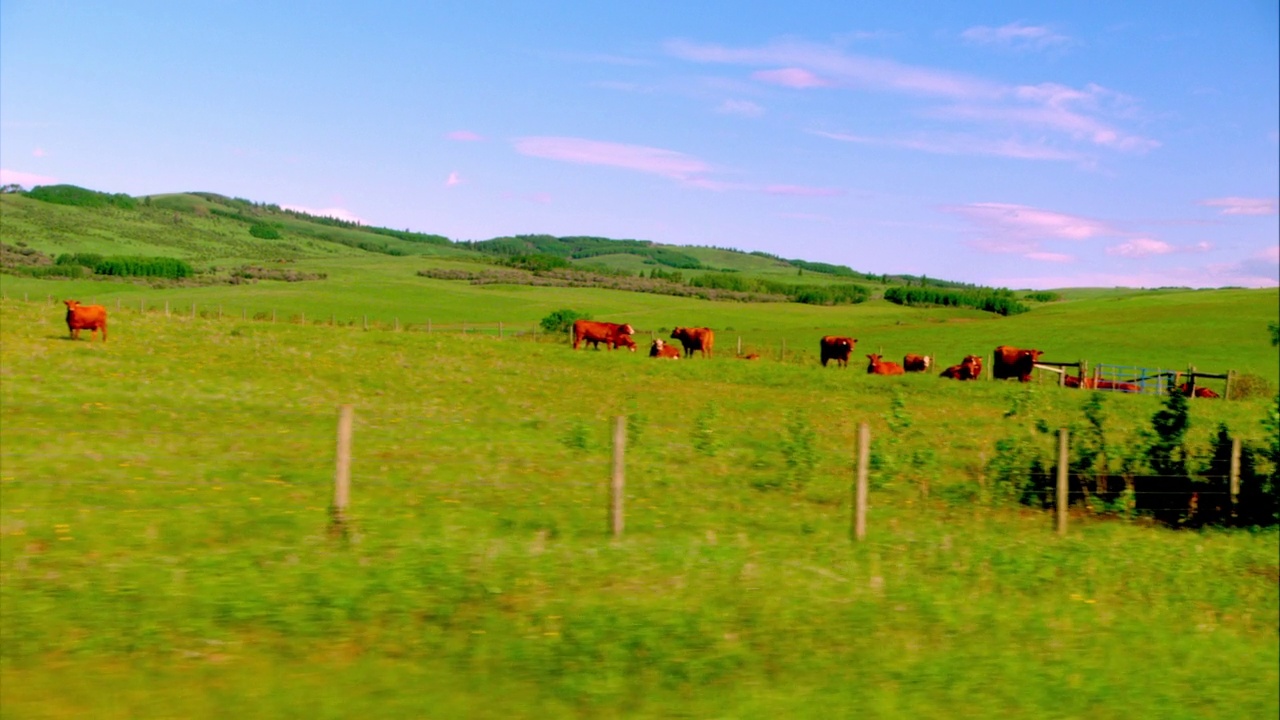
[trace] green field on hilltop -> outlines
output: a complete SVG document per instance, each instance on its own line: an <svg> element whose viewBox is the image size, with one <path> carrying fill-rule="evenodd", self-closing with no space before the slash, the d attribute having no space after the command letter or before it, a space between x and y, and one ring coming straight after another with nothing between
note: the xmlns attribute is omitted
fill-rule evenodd
<svg viewBox="0 0 1280 720"><path fill-rule="evenodd" d="M1010 318L967 309L903 307L878 299L842 306L717 301L615 290L458 282L418 276L419 269L493 269L493 258L433 238L319 223L234 199L183 193L128 207L77 207L0 194L0 242L45 252L179 257L204 270L244 263L324 274L324 280L190 283L0 276L0 717L704 717L1241 718L1280 714L1280 535L1276 528L1170 528L1119 505L1073 505L1070 532L1056 536L1049 511L1017 503L999 474L1012 449L1051 464L1059 427L1070 428L1077 459L1094 415L1116 462L1142 463L1163 398L1060 389L1047 374L1028 384L866 374L864 355L935 354L941 367L1006 343L1045 350L1045 359L1238 373L1243 400L1191 400L1185 447L1192 473L1206 473L1219 428L1241 440L1255 474L1266 474L1280 364L1266 326L1280 319L1278 290L1073 289ZM642 352L572 351L565 337L538 329L539 320L561 308L634 325ZM338 406L355 408L350 523L346 537L330 532ZM860 422L872 429L870 529L863 543L849 540L854 452ZM677 324L715 328L715 357L659 362L642 350ZM814 274L766 257L709 248L676 248L710 267L808 281ZM614 417L627 428L625 534L616 540L605 529ZM108 308L110 341L69 340L61 300L72 298ZM830 333L859 339L849 369L819 366L817 340ZM638 272L656 267L626 253L577 259ZM278 222L279 240L253 237L249 222Z"/></svg>

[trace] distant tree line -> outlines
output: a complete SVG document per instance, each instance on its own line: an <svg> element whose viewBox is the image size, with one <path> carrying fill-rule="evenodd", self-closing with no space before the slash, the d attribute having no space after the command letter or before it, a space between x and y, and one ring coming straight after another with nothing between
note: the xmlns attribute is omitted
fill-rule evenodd
<svg viewBox="0 0 1280 720"><path fill-rule="evenodd" d="M490 239L483 241L458 243L474 250L487 254L513 256L530 255L549 255L569 259L581 259L613 254L629 254L639 256L665 266L686 269L696 269L704 267L697 258L666 247L657 247L652 242L637 240L619 240L588 236L517 235Z"/></svg>
<svg viewBox="0 0 1280 720"><path fill-rule="evenodd" d="M137 201L132 197L124 193L110 194L98 192L72 185L61 184L59 185L37 186L26 193L28 197L50 203L71 206L96 208L113 206L124 209L134 209L137 205Z"/></svg>
<svg viewBox="0 0 1280 720"><path fill-rule="evenodd" d="M772 280L725 273L705 273L690 278L686 283L691 286L747 293L757 293L781 295L793 302L820 305L855 304L866 301L870 296L870 290L861 284L845 283L829 285L809 285L785 283Z"/></svg>
<svg viewBox="0 0 1280 720"><path fill-rule="evenodd" d="M1018 301L1013 292L1007 289L979 288L953 289L925 287L911 287L895 286L885 290L884 299L897 304L912 306L931 306L968 307L1005 316L1019 314L1031 310L1028 306Z"/></svg>

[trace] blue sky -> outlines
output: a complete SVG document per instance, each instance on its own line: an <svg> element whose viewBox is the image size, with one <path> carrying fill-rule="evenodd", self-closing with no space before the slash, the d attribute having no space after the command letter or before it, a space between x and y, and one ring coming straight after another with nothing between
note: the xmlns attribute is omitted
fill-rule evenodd
<svg viewBox="0 0 1280 720"><path fill-rule="evenodd" d="M1011 287L1275 285L1280 274L1280 13L1274 0L1224 2L862 3L442 2L419 3L77 2L2 0L0 15L0 181L28 186L58 182L132 195L203 190L464 240L515 234L593 235L758 250L880 273L908 273Z"/></svg>

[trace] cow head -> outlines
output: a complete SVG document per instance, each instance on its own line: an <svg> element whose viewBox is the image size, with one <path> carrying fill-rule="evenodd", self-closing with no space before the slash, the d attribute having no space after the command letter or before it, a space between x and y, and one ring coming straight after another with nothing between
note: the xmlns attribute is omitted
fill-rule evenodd
<svg viewBox="0 0 1280 720"><path fill-rule="evenodd" d="M63 300L69 311L73 311L82 304L76 300Z"/></svg>
<svg viewBox="0 0 1280 720"><path fill-rule="evenodd" d="M1022 351L1023 352L1023 356L1029 358L1032 363L1037 362L1044 352L1040 350L1031 349Z"/></svg>
<svg viewBox="0 0 1280 720"><path fill-rule="evenodd" d="M635 333L634 328L629 324L624 324L618 329L619 334L626 335L631 335Z"/></svg>
<svg viewBox="0 0 1280 720"><path fill-rule="evenodd" d="M678 327L674 327L670 336L673 339L680 339L683 337L687 336L687 332L685 328L677 326Z"/></svg>
<svg viewBox="0 0 1280 720"><path fill-rule="evenodd" d="M652 342L649 354L652 357L657 357L660 355L665 343L662 339L656 339Z"/></svg>
<svg viewBox="0 0 1280 720"><path fill-rule="evenodd" d="M614 344L619 347L627 347L634 353L636 349L636 343L627 335L620 335Z"/></svg>
<svg viewBox="0 0 1280 720"><path fill-rule="evenodd" d="M877 354L868 354L867 357L872 365L880 364L882 355Z"/></svg>

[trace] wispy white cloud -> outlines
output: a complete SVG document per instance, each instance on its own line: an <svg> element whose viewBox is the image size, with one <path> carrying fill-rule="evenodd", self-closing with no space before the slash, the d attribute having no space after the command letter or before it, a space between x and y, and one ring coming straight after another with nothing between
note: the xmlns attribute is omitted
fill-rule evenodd
<svg viewBox="0 0 1280 720"><path fill-rule="evenodd" d="M712 172L712 167L701 159L675 151L650 147L568 137L523 137L514 142L515 150L524 155L578 164L608 166L665 177L701 187L708 187L711 182L704 176Z"/></svg>
<svg viewBox="0 0 1280 720"><path fill-rule="evenodd" d="M1274 198L1259 198L1226 197L1200 201L1200 205L1220 208L1220 214L1229 215L1273 215L1280 212L1280 201Z"/></svg>
<svg viewBox="0 0 1280 720"><path fill-rule="evenodd" d="M800 89L830 86L832 83L807 70L800 68L782 68L782 69L759 71L753 73L752 77L762 82Z"/></svg>
<svg viewBox="0 0 1280 720"><path fill-rule="evenodd" d="M763 190L767 194L774 195L808 197L829 197L843 195L844 191L837 188L802 186L798 185L775 184L766 186Z"/></svg>
<svg viewBox="0 0 1280 720"><path fill-rule="evenodd" d="M335 207L333 208L314 208L298 205L282 204L281 208L320 217L329 217L345 221L363 224L367 224L365 220L354 213L344 208Z"/></svg>
<svg viewBox="0 0 1280 720"><path fill-rule="evenodd" d="M463 142L477 142L485 140L483 136L470 130L456 130L446 134L446 138L456 141Z"/></svg>
<svg viewBox="0 0 1280 720"><path fill-rule="evenodd" d="M968 134L930 133L919 133L908 136L879 138L821 131L809 131L813 134L839 141L904 148L937 154L993 156L1032 160L1085 162L1086 158L1081 153L1056 148L1041 142L1025 142L1016 138L986 138Z"/></svg>
<svg viewBox="0 0 1280 720"><path fill-rule="evenodd" d="M717 108L717 112L724 114L737 115L747 117L757 117L763 115L765 111L763 107L751 101L735 100L726 100Z"/></svg>
<svg viewBox="0 0 1280 720"><path fill-rule="evenodd" d="M679 40L666 44L668 54L693 62L763 67L750 75L757 82L799 89L826 88L899 94L945 103L915 110L919 114L952 122L970 124L985 131L1002 126L1052 135L1036 142L1001 147L1001 139L985 139L987 149L976 154L994 154L1027 159L1077 159L1079 152L1059 145L1079 143L1120 152L1139 153L1159 148L1160 142L1126 130L1117 123L1131 118L1137 105L1133 99L1093 83L1076 89L1056 83L1013 85L961 73L850 53L832 46L789 40L778 41L757 47L733 47ZM1060 37L1034 27L1014 24L991 32L992 37L1003 36L1049 38ZM937 143L894 142L897 146L937 153Z"/></svg>
<svg viewBox="0 0 1280 720"><path fill-rule="evenodd" d="M1107 247L1105 252L1109 255L1134 258L1168 254L1175 251L1175 247L1166 242L1149 238L1142 237L1133 239L1117 245Z"/></svg>
<svg viewBox="0 0 1280 720"><path fill-rule="evenodd" d="M1014 22L1000 27L976 26L966 30L960 35L967 43L979 45L994 45L1017 49L1042 49L1047 47L1067 45L1071 42L1070 38L1055 32L1046 26L1027 25L1020 22Z"/></svg>
<svg viewBox="0 0 1280 720"><path fill-rule="evenodd" d="M986 202L944 207L944 211L963 217L1000 237L1027 240L1055 239L1074 240L1084 240L1104 236L1120 236L1122 232L1099 220L1015 204Z"/></svg>
<svg viewBox="0 0 1280 720"><path fill-rule="evenodd" d="M55 184L58 182L56 178L38 174L0 168L0 184L7 185L16 184L28 189L38 185L44 185Z"/></svg>
<svg viewBox="0 0 1280 720"><path fill-rule="evenodd" d="M991 278L988 282L993 285L1022 288L1103 287L1137 287L1148 288L1178 286L1205 288L1232 286L1259 288L1280 286L1280 246L1274 246L1232 262L1156 269L1140 268L1134 271L1108 271L1100 272L1088 270L1077 273L1057 275L1028 275Z"/></svg>
<svg viewBox="0 0 1280 720"><path fill-rule="evenodd" d="M832 85L853 88L892 91L927 96L954 98L998 97L1003 92L999 84L957 73L903 64L895 61L845 53L833 47L798 41L785 40L754 48L734 48L713 44L703 44L682 40L667 42L666 49L672 56L697 62L770 67L774 73L801 70ZM766 75L763 80L776 80L787 75Z"/></svg>

